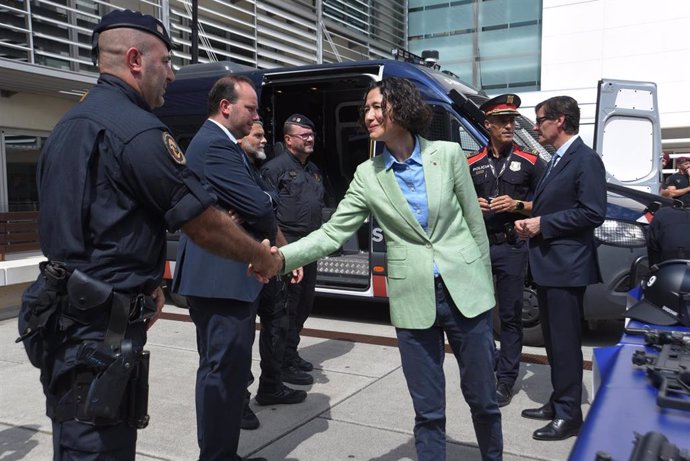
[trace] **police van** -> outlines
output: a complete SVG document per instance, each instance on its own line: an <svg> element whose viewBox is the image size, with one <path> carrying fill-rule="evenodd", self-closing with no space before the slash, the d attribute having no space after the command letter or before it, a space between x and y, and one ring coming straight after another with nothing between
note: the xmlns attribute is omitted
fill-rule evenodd
<svg viewBox="0 0 690 461"><path fill-rule="evenodd" d="M299 113L307 115L316 125L315 151L311 158L323 172L329 208L323 211L325 220L343 196L358 164L381 152L383 146L370 140L358 121L364 92L371 82L392 76L405 78L414 83L433 111L433 121L424 136L432 140L456 141L467 156L489 142L483 127L484 114L477 108L488 99L486 94L461 81L451 74L413 61L414 56L407 54L404 60L378 60L259 70L227 62L188 65L178 71L176 81L167 88L165 105L156 113L168 126L183 150L207 117L207 95L214 82L223 75L238 74L247 76L254 82L259 98L259 109L268 141L266 150L269 159L281 151L282 124L290 114ZM629 82L601 81L598 108L601 112L595 136L603 150L605 165L609 159L634 155L641 168L631 173L629 163L625 163L622 175L609 170L610 193L607 219L597 232L604 283L588 288L585 303L585 319L594 320L619 317L625 306L625 295L630 287L629 271L633 260L645 254L644 223L638 222L650 202L661 198L645 192L657 192L660 178L659 169L661 143L654 85ZM318 261L317 295L379 301L387 301L385 237L373 218L369 219L339 251ZM524 292L523 322L526 344L539 344L541 340L536 295L532 282L527 282ZM551 153L537 142L531 121L520 115L516 120L515 142L541 154L547 162ZM170 234L165 277L169 283L173 275L178 235ZM633 120L636 134L649 133L646 138L633 134L634 146L626 133L629 120ZM625 148L616 152L607 140L613 137L621 138ZM183 303L184 299L172 294L174 302ZM620 184L634 186L630 190Z"/></svg>

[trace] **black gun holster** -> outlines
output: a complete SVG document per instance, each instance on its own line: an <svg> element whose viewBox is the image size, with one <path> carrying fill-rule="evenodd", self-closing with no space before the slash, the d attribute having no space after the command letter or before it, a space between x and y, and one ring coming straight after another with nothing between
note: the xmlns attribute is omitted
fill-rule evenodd
<svg viewBox="0 0 690 461"><path fill-rule="evenodd" d="M59 420L75 419L81 422L96 425L109 425L125 422L136 428L145 428L148 423L148 386L149 352L133 350L130 340L123 340L121 349L117 352L112 351L104 342L86 341L81 344L77 353L78 366L73 370L72 387L72 398L68 400L69 404L60 407Z"/></svg>
<svg viewBox="0 0 690 461"><path fill-rule="evenodd" d="M125 421L137 428L144 428L148 421L147 409L148 395L148 353L139 347L134 348L130 339L124 339L128 324L145 320L155 313L155 303L150 297L139 294L134 296L118 292L110 285L95 279L76 269L66 277L61 294L64 299L60 304L58 325L63 328L67 325L92 327L96 331L106 330L103 341L86 340L77 344L76 362L71 372L69 381L63 389L65 393L51 413L56 421L76 420L95 425L111 425ZM43 336L65 336L56 330Z"/></svg>

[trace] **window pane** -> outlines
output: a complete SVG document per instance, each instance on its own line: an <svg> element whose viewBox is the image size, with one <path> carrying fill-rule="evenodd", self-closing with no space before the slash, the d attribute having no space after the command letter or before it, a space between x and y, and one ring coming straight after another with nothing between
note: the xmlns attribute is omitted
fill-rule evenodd
<svg viewBox="0 0 690 461"><path fill-rule="evenodd" d="M36 182L36 166L41 147L46 138L41 137L18 135L5 135L5 144L7 163L8 193L8 211L38 211L38 196Z"/></svg>

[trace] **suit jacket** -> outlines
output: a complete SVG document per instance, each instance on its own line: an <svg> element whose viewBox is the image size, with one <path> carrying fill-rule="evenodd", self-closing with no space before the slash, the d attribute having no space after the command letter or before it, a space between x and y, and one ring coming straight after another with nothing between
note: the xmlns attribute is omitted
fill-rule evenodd
<svg viewBox="0 0 690 461"><path fill-rule="evenodd" d="M244 220L244 227L258 239L268 238L274 243L277 226L274 211L274 201L262 188L263 183L258 174L253 168L239 145L232 142L224 131L208 119L202 126L191 142L186 153L188 167L209 184L218 198L217 204L222 208L236 210ZM247 263L226 259L208 252L191 241L186 235L182 234L178 248L175 272L172 290L186 296L194 296L233 299L250 302L256 299L263 285L252 276L247 276Z"/></svg>
<svg viewBox="0 0 690 461"><path fill-rule="evenodd" d="M397 327L419 329L431 327L436 319L436 308L433 263L436 263L453 300L464 316L473 317L492 308L495 303L490 265L488 240L483 219L465 157L454 142L431 142L419 137L426 185L429 216L428 233L421 227L412 212L396 180L392 169L386 170L383 156L377 156L359 165L347 192L329 221L304 238L281 248L285 258L287 271L304 265L336 250L357 230L371 212L384 232L387 251L388 290L392 323Z"/></svg>
<svg viewBox="0 0 690 461"><path fill-rule="evenodd" d="M541 216L541 233L529 241L529 264L534 281L541 286L566 287L575 287L584 286L602 281L598 262L594 231L605 219L607 203L605 168L601 157L578 138L570 146L548 176L540 182L535 193L532 216Z"/></svg>

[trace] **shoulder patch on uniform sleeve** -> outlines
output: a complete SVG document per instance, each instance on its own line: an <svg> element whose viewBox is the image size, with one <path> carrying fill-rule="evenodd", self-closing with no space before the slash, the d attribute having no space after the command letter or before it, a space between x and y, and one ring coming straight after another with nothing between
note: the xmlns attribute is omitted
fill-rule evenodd
<svg viewBox="0 0 690 461"><path fill-rule="evenodd" d="M469 165L471 165L485 157L487 154L487 150L485 146L484 148L477 152L467 157L467 162L468 160Z"/></svg>
<svg viewBox="0 0 690 461"><path fill-rule="evenodd" d="M175 162L181 165L186 165L186 159L182 150L180 149L172 135L169 132L165 131L162 134L162 138L164 146L169 154Z"/></svg>
<svg viewBox="0 0 690 461"><path fill-rule="evenodd" d="M523 147L519 147L515 146L513 150L513 153L529 162L533 165L537 163L538 155L530 150Z"/></svg>

